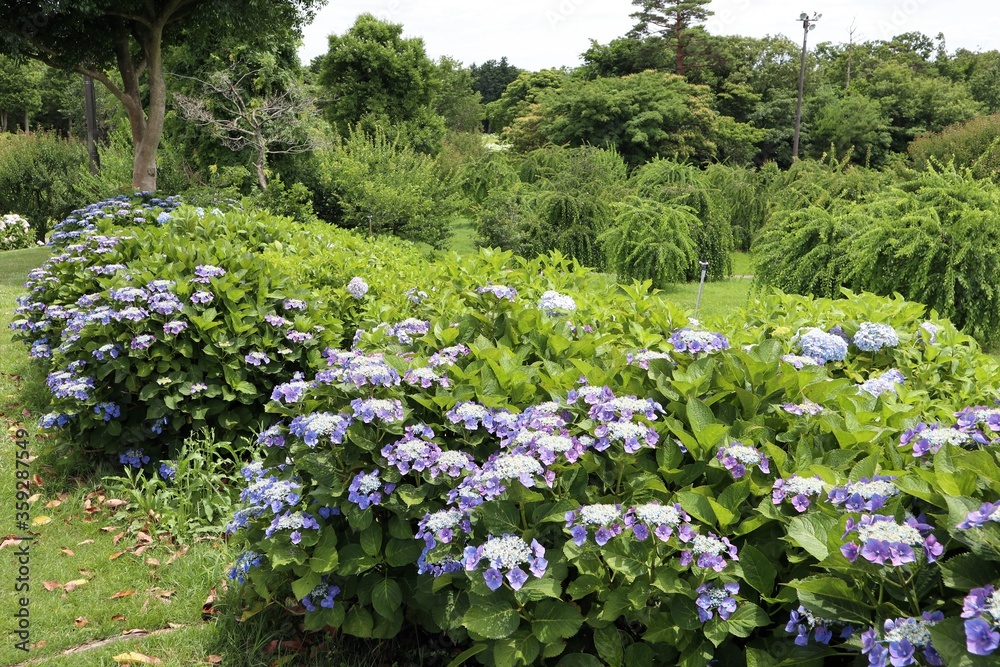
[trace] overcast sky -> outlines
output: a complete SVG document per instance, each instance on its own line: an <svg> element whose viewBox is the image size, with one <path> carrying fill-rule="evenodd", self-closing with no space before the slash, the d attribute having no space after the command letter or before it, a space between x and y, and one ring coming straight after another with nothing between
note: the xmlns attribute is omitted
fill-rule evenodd
<svg viewBox="0 0 1000 667"><path fill-rule="evenodd" d="M506 0L487 2L472 0L331 0L304 33L304 44L299 54L305 62L328 51L327 35L347 31L358 14L367 12L402 25L407 36L422 37L432 59L448 54L467 64L506 56L513 65L534 71L545 67L576 66L592 38L604 43L625 34L634 23L629 16L634 9L630 0ZM706 25L711 33L752 35L783 34L799 41L802 29L795 19L802 11L822 13L822 18L809 41L847 41L849 28L854 20L856 39L887 39L902 32L917 31L933 36L942 31L946 35L949 51L961 47L973 50L1000 49L1000 3L995 0L762 0L714 0L708 8L716 12Z"/></svg>

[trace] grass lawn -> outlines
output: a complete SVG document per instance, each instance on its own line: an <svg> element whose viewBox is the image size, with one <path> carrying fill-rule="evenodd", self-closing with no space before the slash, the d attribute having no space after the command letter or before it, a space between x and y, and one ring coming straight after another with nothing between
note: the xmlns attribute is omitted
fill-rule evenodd
<svg viewBox="0 0 1000 667"><path fill-rule="evenodd" d="M45 450L49 440L35 428L46 397L41 373L30 364L23 344L13 341L8 325L28 270L41 264L50 252L45 247L0 253L0 462L0 522L0 608L4 609L0 623L0 665L14 665L31 658L32 664L77 666L116 665L112 657L131 650L157 657L167 665L205 664L209 655L222 655L228 665L270 665L281 653L264 654L261 649L281 633L281 626L265 623L239 625L223 613L203 615L203 606L215 588L217 599L213 608L220 613L225 607L225 575L241 545L230 545L217 537L182 545L157 528L157 523L103 489L101 474L121 474L120 466L88 468L75 458L69 476ZM15 437L19 428L27 429L31 459L30 520L27 532L17 526L15 511ZM19 546L3 538L27 533L37 537L30 545L30 591L14 591ZM13 616L21 597L29 598L31 652L27 653L15 648L17 621ZM106 639L118 640L96 649L66 654L67 649Z"/></svg>

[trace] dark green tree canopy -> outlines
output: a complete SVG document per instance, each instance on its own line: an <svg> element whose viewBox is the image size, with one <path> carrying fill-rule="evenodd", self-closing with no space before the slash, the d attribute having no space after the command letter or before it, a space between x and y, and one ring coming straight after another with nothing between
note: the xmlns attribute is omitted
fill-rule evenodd
<svg viewBox="0 0 1000 667"><path fill-rule="evenodd" d="M403 25L385 22L370 14L362 14L344 35L331 35L329 39L330 48L321 65L319 79L325 97L327 118L343 132L367 116L375 116L396 123L419 119L433 103L440 84L436 66L426 53L423 40L419 38L403 39Z"/></svg>
<svg viewBox="0 0 1000 667"><path fill-rule="evenodd" d="M516 79L521 72L519 68L509 64L506 57L502 57L500 61L489 60L478 66L474 63L470 66L471 75L473 79L473 89L481 94L483 103L487 104L500 98L510 83Z"/></svg>
<svg viewBox="0 0 1000 667"><path fill-rule="evenodd" d="M676 73L684 76L686 52L692 40L691 29L697 26L715 13L706 8L712 0L633 0L632 4L640 9L631 15L637 22L629 36L636 37L658 35L670 41L675 55Z"/></svg>

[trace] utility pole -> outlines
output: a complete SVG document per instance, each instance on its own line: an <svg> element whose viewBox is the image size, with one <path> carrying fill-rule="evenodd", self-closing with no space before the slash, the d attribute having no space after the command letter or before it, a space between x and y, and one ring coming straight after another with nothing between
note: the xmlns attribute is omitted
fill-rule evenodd
<svg viewBox="0 0 1000 667"><path fill-rule="evenodd" d="M99 155L96 148L96 104L94 86L92 77L84 76L84 101L86 120L87 142L87 147L89 156L90 172L96 175L100 168Z"/></svg>
<svg viewBox="0 0 1000 667"><path fill-rule="evenodd" d="M804 84L806 68L807 40L809 32L815 28L815 24L821 18L821 14L815 13L811 19L807 13L803 12L798 19L802 21L804 34L801 58L801 65L799 81L799 88L796 118L794 133L792 159L797 161L798 157L802 110L804 91Z"/></svg>

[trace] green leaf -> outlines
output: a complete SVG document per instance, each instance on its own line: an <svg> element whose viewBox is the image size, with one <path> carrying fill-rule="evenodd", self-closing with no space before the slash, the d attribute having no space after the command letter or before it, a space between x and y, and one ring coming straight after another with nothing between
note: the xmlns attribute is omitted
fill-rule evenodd
<svg viewBox="0 0 1000 667"><path fill-rule="evenodd" d="M604 662L613 667L618 667L622 664L624 652L621 636L614 624L611 624L594 630L594 643L598 654Z"/></svg>
<svg viewBox="0 0 1000 667"><path fill-rule="evenodd" d="M716 423L716 420L713 412L705 403L693 396L688 399L686 409L688 420L692 430L700 445L706 449L714 443L706 443L702 437L707 427Z"/></svg>
<svg viewBox="0 0 1000 667"><path fill-rule="evenodd" d="M1000 564L991 561L987 561L973 554L967 553L955 557L945 561L938 562L944 584L951 588L964 591L984 586L1000 578Z"/></svg>
<svg viewBox="0 0 1000 667"><path fill-rule="evenodd" d="M377 522L372 522L369 526L361 531L360 536L360 543L363 550L370 556L375 557L379 555L381 549L382 539L382 530L380 526Z"/></svg>
<svg viewBox="0 0 1000 667"><path fill-rule="evenodd" d="M654 663L655 654L653 648L644 642L638 642L631 645L625 650L624 657L624 667L647 667Z"/></svg>
<svg viewBox="0 0 1000 667"><path fill-rule="evenodd" d="M820 562L829 556L828 537L830 532L838 522L834 517L814 513L810 513L805 515L794 517L789 521L787 536Z"/></svg>
<svg viewBox="0 0 1000 667"><path fill-rule="evenodd" d="M507 606L487 603L474 603L463 617L463 625L471 632L486 639L503 639L514 633L520 623L520 618L517 611Z"/></svg>
<svg viewBox="0 0 1000 667"><path fill-rule="evenodd" d="M648 567L640 552L640 548L635 543L624 540L615 540L604 547L604 558L610 568L617 573L623 575L626 581L630 582L640 575L647 573Z"/></svg>
<svg viewBox="0 0 1000 667"><path fill-rule="evenodd" d="M726 621L729 633L735 636L744 638L750 636L755 628L766 626L771 622L769 617L765 611L757 605L752 603L743 603L737 609Z"/></svg>
<svg viewBox="0 0 1000 667"><path fill-rule="evenodd" d="M768 557L751 544L746 544L739 552L739 564L742 569L744 580L765 597L770 597L773 591L774 583L777 571Z"/></svg>
<svg viewBox="0 0 1000 667"><path fill-rule="evenodd" d="M335 545L321 545L314 550L309 563L310 568L315 572L322 574L332 572L337 569L339 562L339 555Z"/></svg>
<svg viewBox="0 0 1000 667"><path fill-rule="evenodd" d="M582 574L567 586L567 594L574 600L580 599L605 587L606 583L596 576L588 574Z"/></svg>
<svg viewBox="0 0 1000 667"><path fill-rule="evenodd" d="M402 592L398 584L393 579L382 579L375 584L371 591L372 599L372 606L378 614L386 618L390 618L399 608L402 602L403 598Z"/></svg>
<svg viewBox="0 0 1000 667"><path fill-rule="evenodd" d="M558 667L604 667L599 659L592 655L581 653L572 653L563 657L558 664Z"/></svg>
<svg viewBox="0 0 1000 667"><path fill-rule="evenodd" d="M369 570L374 567L378 563L377 559L366 554L360 545L350 544L339 550L339 566L338 573L346 576L359 574Z"/></svg>
<svg viewBox="0 0 1000 667"><path fill-rule="evenodd" d="M304 598L323 581L319 573L311 571L292 583L292 591L296 598L300 600Z"/></svg>
<svg viewBox="0 0 1000 667"><path fill-rule="evenodd" d="M682 491L676 495L678 501L686 512L703 523L710 524L716 524L717 520L712 505L706 497L692 491Z"/></svg>
<svg viewBox="0 0 1000 667"><path fill-rule="evenodd" d="M363 638L371 638L374 627L374 622L370 612L366 608L358 606L354 606L347 614L343 624L341 628L344 633Z"/></svg>
<svg viewBox="0 0 1000 667"><path fill-rule="evenodd" d="M423 543L414 539L405 540L395 539L390 539L386 546L385 553L386 562L393 567L401 567L412 563L416 563L423 549Z"/></svg>
<svg viewBox="0 0 1000 667"><path fill-rule="evenodd" d="M523 531L521 524L521 517L516 504L510 501L496 501L485 503L477 507L477 514L486 527L492 534L499 535L510 533L519 533Z"/></svg>
<svg viewBox="0 0 1000 667"><path fill-rule="evenodd" d="M569 603L558 600L545 599L539 602L535 608L531 625L533 634L537 637L540 642L547 644L557 640L573 637L582 625L583 618L577 607Z"/></svg>
<svg viewBox="0 0 1000 667"><path fill-rule="evenodd" d="M489 647L485 644L476 644L457 655L446 667L458 667L466 662L466 661L482 652Z"/></svg>
<svg viewBox="0 0 1000 667"><path fill-rule="evenodd" d="M513 666L518 664L523 665L532 665L540 652L541 647L537 639L530 634L525 634L498 640L494 644L494 658L496 662L496 667Z"/></svg>
<svg viewBox="0 0 1000 667"><path fill-rule="evenodd" d="M851 588L843 579L827 576L815 576L788 584L797 591L799 602L815 615L863 625L871 624L871 607L862 602L859 591Z"/></svg>

